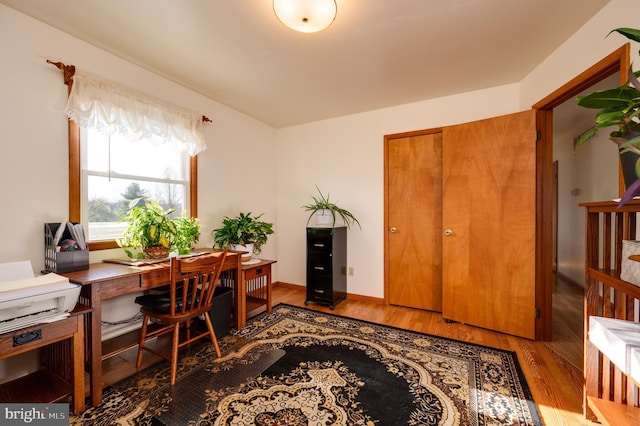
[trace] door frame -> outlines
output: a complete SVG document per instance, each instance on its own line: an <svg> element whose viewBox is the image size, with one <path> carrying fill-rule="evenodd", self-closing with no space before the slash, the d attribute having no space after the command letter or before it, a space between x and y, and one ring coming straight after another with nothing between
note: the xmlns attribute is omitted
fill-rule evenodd
<svg viewBox="0 0 640 426"><path fill-rule="evenodd" d="M558 268L558 232L559 210L559 164L558 160L553 160L553 195L552 200L553 216L553 229L552 233L553 237L552 264L552 269L553 273L556 273Z"/></svg>
<svg viewBox="0 0 640 426"><path fill-rule="evenodd" d="M553 253L553 109L563 103L571 99L595 84L614 74L620 72L620 85L627 83L627 72L630 66L630 42L622 46L556 90L532 106L535 111L539 134L536 152L536 207L537 211L536 226L536 299L540 312L536 319L536 340L551 340L552 334Z"/></svg>

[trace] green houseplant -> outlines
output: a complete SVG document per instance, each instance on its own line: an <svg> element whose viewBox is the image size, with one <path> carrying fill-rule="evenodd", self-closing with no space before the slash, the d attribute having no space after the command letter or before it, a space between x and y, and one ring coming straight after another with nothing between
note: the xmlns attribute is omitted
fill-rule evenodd
<svg viewBox="0 0 640 426"><path fill-rule="evenodd" d="M199 241L201 225L198 218L188 217L184 211L181 215L173 219L176 229L176 234L173 245L178 252L178 254L188 254L196 243Z"/></svg>
<svg viewBox="0 0 640 426"><path fill-rule="evenodd" d="M601 110L596 115L594 125L578 138L575 144L576 148L591 138L598 129L612 127L616 128L610 132L609 139L618 145L619 151L622 155L633 153L635 166L635 180L631 183L627 182L627 188L620 201L620 205L624 205L635 196L640 195L640 135L640 83L638 79L639 72L634 72L630 69L628 75L628 83L618 87L594 92L576 98L577 105L587 108L597 109ZM610 32L616 32L633 41L640 42L640 30L629 28L619 28Z"/></svg>
<svg viewBox="0 0 640 426"><path fill-rule="evenodd" d="M314 215L319 215L316 217L325 216L329 216L330 218L329 222L333 228L335 226L337 216L343 220L348 229L354 223L361 227L359 221L355 218L353 214L347 210L338 206L335 202L330 201L328 192L326 196L324 196L316 184L316 189L318 190L319 196L311 196L313 202L302 206L305 211L310 212L307 222L307 226Z"/></svg>
<svg viewBox="0 0 640 426"><path fill-rule="evenodd" d="M170 219L170 215L175 211L173 209L165 210L156 200L150 199L133 199L129 205L129 211L123 220L128 222L128 227L123 235L122 239L117 240L119 246L123 248L129 257L145 258L161 258L168 257L170 249L177 234L176 224ZM132 249L143 249L134 256Z"/></svg>
<svg viewBox="0 0 640 426"><path fill-rule="evenodd" d="M248 252L256 254L260 254L262 250L262 246L266 243L269 235L273 234L273 224L260 220L264 214L263 213L253 217L251 212L245 213L240 212L238 216L232 218L228 217L224 217L222 226L213 230L212 233L214 237L214 247L223 248L243 249L236 246L245 246Z"/></svg>

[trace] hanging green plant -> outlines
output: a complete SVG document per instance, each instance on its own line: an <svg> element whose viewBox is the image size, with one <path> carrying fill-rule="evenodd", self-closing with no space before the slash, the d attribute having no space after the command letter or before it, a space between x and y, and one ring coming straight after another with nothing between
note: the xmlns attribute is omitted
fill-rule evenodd
<svg viewBox="0 0 640 426"><path fill-rule="evenodd" d="M585 95L576 97L575 101L579 106L600 110L595 116L595 124L578 138L575 144L576 149L592 137L598 129L613 127L609 135L609 139L618 145L620 154L635 153L639 156L635 163L635 174L636 178L634 182L629 182L619 204L621 206L640 194L640 82L638 79L640 71L634 72L630 67L628 75L628 83L615 88L598 91ZM631 28L618 28L609 33L616 32L635 42L640 42L640 30Z"/></svg>

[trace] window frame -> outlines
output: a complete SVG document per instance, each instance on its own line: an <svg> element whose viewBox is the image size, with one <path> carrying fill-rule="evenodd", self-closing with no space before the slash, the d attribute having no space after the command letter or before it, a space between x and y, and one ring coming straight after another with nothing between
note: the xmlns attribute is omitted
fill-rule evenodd
<svg viewBox="0 0 640 426"><path fill-rule="evenodd" d="M69 220L72 222L81 222L81 200L82 192L81 181L82 177L81 164L81 154L80 127L73 120L68 120L69 168ZM190 156L189 159L189 208L190 216L197 217L197 156ZM115 240L103 241L88 242L88 246L90 251L119 248Z"/></svg>

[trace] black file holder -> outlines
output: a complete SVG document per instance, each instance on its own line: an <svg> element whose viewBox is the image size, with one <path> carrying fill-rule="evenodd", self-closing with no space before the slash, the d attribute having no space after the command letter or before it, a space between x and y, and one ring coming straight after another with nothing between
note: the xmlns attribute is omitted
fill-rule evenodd
<svg viewBox="0 0 640 426"><path fill-rule="evenodd" d="M54 241L54 237L61 223L44 223L45 263L45 269L52 272L61 273L88 269L89 265L89 250L57 251ZM61 241L67 239L74 239L68 229L65 229L62 235Z"/></svg>

